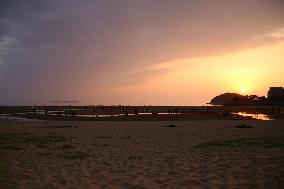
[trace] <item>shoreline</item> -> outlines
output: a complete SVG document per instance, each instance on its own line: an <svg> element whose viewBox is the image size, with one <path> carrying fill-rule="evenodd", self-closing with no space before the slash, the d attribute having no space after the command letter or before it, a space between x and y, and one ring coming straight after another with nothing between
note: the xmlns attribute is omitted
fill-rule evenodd
<svg viewBox="0 0 284 189"><path fill-rule="evenodd" d="M1 115L19 118L41 120L49 120L66 121L70 120L75 121L155 121L188 120L251 120L259 118L253 115L236 115L242 111L246 114L252 114L264 116L268 118L279 120L284 119L284 107L264 106L259 107L253 106L207 106L12 106L8 107L0 106L0 115Z"/></svg>
<svg viewBox="0 0 284 189"><path fill-rule="evenodd" d="M61 121L187 121L194 120L198 121L203 120L256 120L255 118L251 117L247 117L243 116L233 115L233 117L224 116L220 113L189 113L185 114L166 114L150 115L152 114L146 115L130 115L112 116L110 115L106 117L80 117L82 116L69 117L61 116L61 117L53 115L30 114L16 114L6 115L6 118L9 119L9 117L17 119L17 118L21 119L30 120L38 120Z"/></svg>

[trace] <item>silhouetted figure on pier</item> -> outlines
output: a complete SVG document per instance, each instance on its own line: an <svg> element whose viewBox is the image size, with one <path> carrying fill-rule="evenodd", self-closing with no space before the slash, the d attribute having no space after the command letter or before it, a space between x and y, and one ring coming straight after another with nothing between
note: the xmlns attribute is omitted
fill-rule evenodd
<svg viewBox="0 0 284 189"><path fill-rule="evenodd" d="M126 116L128 116L128 110L126 108L123 110L123 114Z"/></svg>
<svg viewBox="0 0 284 189"><path fill-rule="evenodd" d="M56 115L58 116L56 117L61 117L62 115L60 111L58 111Z"/></svg>
<svg viewBox="0 0 284 189"><path fill-rule="evenodd" d="M76 117L76 111L74 110L72 111L71 112L71 117L74 117L72 118Z"/></svg>
<svg viewBox="0 0 284 189"><path fill-rule="evenodd" d="M94 106L93 108L92 106L92 113L94 119L95 110Z"/></svg>
<svg viewBox="0 0 284 189"><path fill-rule="evenodd" d="M227 118L231 118L231 114L232 115L230 110L226 110L228 111L223 111L223 116Z"/></svg>
<svg viewBox="0 0 284 189"><path fill-rule="evenodd" d="M49 115L48 114L48 109L46 107L45 112L45 116Z"/></svg>

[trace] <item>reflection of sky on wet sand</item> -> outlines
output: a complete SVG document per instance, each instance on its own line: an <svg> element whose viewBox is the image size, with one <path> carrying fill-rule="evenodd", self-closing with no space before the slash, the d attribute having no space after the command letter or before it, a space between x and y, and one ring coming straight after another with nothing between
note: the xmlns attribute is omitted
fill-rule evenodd
<svg viewBox="0 0 284 189"><path fill-rule="evenodd" d="M272 118L267 115L263 114L256 114L241 112L237 112L239 113L233 113L233 114L245 117L250 117L254 119L263 120L267 121L269 120L273 120Z"/></svg>
<svg viewBox="0 0 284 189"><path fill-rule="evenodd" d="M32 119L24 118L20 117L12 116L9 114L1 114L0 116L0 120L11 121L40 121L42 120Z"/></svg>

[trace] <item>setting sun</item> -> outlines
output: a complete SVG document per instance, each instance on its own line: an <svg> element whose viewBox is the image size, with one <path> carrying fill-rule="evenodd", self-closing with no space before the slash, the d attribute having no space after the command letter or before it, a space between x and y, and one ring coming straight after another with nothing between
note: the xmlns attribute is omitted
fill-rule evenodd
<svg viewBox="0 0 284 189"><path fill-rule="evenodd" d="M242 87L240 90L240 93L243 95L247 94L247 88L246 87Z"/></svg>

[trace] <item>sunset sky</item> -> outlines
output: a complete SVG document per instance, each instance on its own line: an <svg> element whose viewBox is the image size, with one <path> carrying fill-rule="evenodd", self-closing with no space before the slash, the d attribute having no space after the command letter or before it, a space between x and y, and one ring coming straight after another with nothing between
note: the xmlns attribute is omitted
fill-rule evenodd
<svg viewBox="0 0 284 189"><path fill-rule="evenodd" d="M278 0L24 0L0 0L0 105L35 105L48 104L52 101L59 101L78 100L80 104L179 105L203 105L216 95L226 92L234 92L246 94L266 95L269 86L284 86L284 0Z"/></svg>

